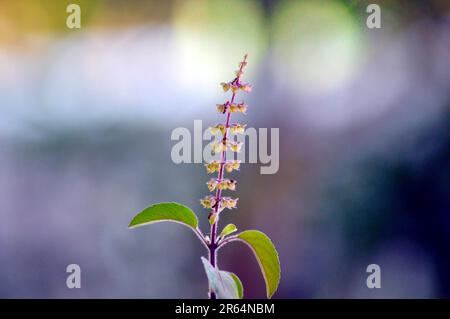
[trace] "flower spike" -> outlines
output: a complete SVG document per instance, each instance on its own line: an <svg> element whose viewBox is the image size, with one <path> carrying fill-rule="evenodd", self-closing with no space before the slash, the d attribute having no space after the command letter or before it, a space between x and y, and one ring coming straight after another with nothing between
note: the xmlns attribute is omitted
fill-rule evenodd
<svg viewBox="0 0 450 319"><path fill-rule="evenodd" d="M220 243L221 238L217 236L217 229L220 215L224 209L232 209L237 208L238 198L233 198L221 195L223 191L235 191L237 183L235 179L229 179L224 177L224 172L230 173L235 170L239 170L241 161L237 160L226 160L227 150L234 152L240 152L243 143L230 139L228 134L241 134L245 133L246 124L238 123L231 123L230 118L233 113L240 113L245 114L247 110L247 105L242 102L235 102L236 96L239 91L250 92L252 88L250 84L246 83L241 83L241 78L244 73L244 69L247 64L247 53L243 61L239 63L239 68L235 73L236 77L232 81L220 83L224 92L231 91L232 97L224 103L216 104L217 111L221 114L225 114L225 122L209 127L210 131L214 135L222 134L222 139L210 144L212 153L216 154L220 154L220 160L215 160L205 164L207 173L217 173L217 178L212 178L206 183L209 191L215 193L215 195L209 195L200 200L203 207L209 210L208 218L211 228L210 239L208 239L211 244L210 260L214 257L215 245ZM211 293L211 298L215 298L215 294ZM215 262L211 263L214 267Z"/></svg>
<svg viewBox="0 0 450 319"><path fill-rule="evenodd" d="M229 224L218 231L220 216L225 209L233 210L237 207L239 198L224 196L223 192L236 191L238 181L225 177L226 173L231 173L240 169L240 160L226 159L228 155L236 156L230 152L239 152L244 144L236 140L236 134L245 134L246 124L231 122L231 116L235 113L245 114L248 106L243 102L236 102L237 93L252 91L252 85L240 81L247 63L247 53L235 73L235 77L232 81L220 83L224 92L230 92L232 96L222 104L217 104L217 111L225 116L224 121L209 128L216 140L210 144L212 152L220 154L220 158L205 164L207 173L218 173L214 177L209 179L206 184L211 193L200 200L200 204L208 211L208 219L211 230L209 234L204 234L200 229L197 216L189 207L173 202L158 203L146 208L133 218L128 227L133 228L161 221L177 222L189 227L201 241L208 250L208 259L201 257L209 283L209 295L210 299L223 298L230 299L243 298L243 289L242 284L238 277L232 273L220 270L217 264L218 252L222 247L232 241L242 241L252 249L260 267L265 281L267 298L271 298L278 288L280 277L280 266L278 254L271 240L263 233L257 230L248 230L229 236L238 230L234 224Z"/></svg>

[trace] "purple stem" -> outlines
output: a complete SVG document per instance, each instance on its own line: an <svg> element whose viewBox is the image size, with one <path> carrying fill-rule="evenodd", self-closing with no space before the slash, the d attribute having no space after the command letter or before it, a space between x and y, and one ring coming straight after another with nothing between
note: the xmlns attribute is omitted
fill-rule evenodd
<svg viewBox="0 0 450 319"><path fill-rule="evenodd" d="M216 202L214 208L214 214L216 215L216 219L211 228L211 243L207 246L209 246L209 260L212 266L215 267L217 266L217 250L218 246L216 241L217 233L217 227L219 219L219 208L221 197L221 189L217 188L216 193ZM222 141L226 143L230 121L231 113L229 106L234 103L236 93L233 93L230 103L228 104L227 119L226 117L225 132ZM218 184L223 180L224 171L224 167L226 160L226 148L222 151L218 178ZM240 67L239 72L237 76L231 83L239 85L240 75L246 63L247 55L245 55L244 59ZM214 292L210 291L210 299L216 299L216 296Z"/></svg>

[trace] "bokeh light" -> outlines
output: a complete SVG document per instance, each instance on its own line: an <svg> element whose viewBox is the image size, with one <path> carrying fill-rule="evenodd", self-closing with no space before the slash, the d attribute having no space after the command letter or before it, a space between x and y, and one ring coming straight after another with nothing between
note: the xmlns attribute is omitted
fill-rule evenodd
<svg viewBox="0 0 450 319"><path fill-rule="evenodd" d="M246 52L251 56L253 65L248 72L248 79L252 80L252 75L256 69L267 45L267 28L264 23L262 9L260 3L256 1L246 1L232 0L228 1L212 0L190 0L188 1L178 1L174 7L174 50L173 61L177 66L179 84L196 94L196 90L201 90L207 95L217 91L217 84L232 76L229 71L238 68L236 61L240 61Z"/></svg>
<svg viewBox="0 0 450 319"><path fill-rule="evenodd" d="M274 47L277 59L275 68L277 71L278 79L294 92L299 92L306 94L318 95L343 86L352 78L358 70L362 59L364 45L361 39L361 32L356 18L345 5L337 1L330 2L318 1L282 1L274 17Z"/></svg>

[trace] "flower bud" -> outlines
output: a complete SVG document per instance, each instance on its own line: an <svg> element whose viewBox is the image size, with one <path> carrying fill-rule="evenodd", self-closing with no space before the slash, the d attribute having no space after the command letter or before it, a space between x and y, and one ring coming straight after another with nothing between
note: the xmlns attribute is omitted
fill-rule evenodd
<svg viewBox="0 0 450 319"><path fill-rule="evenodd" d="M224 82L220 83L225 93L226 92L230 89L230 83L227 83Z"/></svg>
<svg viewBox="0 0 450 319"><path fill-rule="evenodd" d="M246 114L247 109L247 105L244 103L239 103L237 106L237 111L241 113Z"/></svg>
<svg viewBox="0 0 450 319"><path fill-rule="evenodd" d="M217 220L217 215L219 214L214 213L210 214L209 219L210 226L211 225L213 225Z"/></svg>
<svg viewBox="0 0 450 319"><path fill-rule="evenodd" d="M207 196L200 200L201 205L205 208L210 209L214 207L216 203L216 201L215 197L210 195L211 196Z"/></svg>
<svg viewBox="0 0 450 319"><path fill-rule="evenodd" d="M218 161L216 160L215 160L210 163L206 164L205 163L206 170L207 168L207 173L211 173L218 172L220 168L220 165Z"/></svg>
<svg viewBox="0 0 450 319"><path fill-rule="evenodd" d="M223 136L225 133L225 125L221 124L216 124L215 126L209 127L209 129L211 132L211 133L215 135L220 131L222 134Z"/></svg>
<svg viewBox="0 0 450 319"><path fill-rule="evenodd" d="M245 131L246 124L235 123L230 126L230 131L234 134L243 134Z"/></svg>
<svg viewBox="0 0 450 319"><path fill-rule="evenodd" d="M252 86L249 84L241 84L240 87L241 90L247 93L251 92L252 90Z"/></svg>
<svg viewBox="0 0 450 319"><path fill-rule="evenodd" d="M235 180L225 179L220 182L221 183L216 184L219 189L223 190L227 190L227 189L231 190L235 190L236 188L236 182Z"/></svg>
<svg viewBox="0 0 450 319"><path fill-rule="evenodd" d="M227 180L226 185L227 183L227 188L230 190L234 191L236 188L236 180Z"/></svg>
<svg viewBox="0 0 450 319"><path fill-rule="evenodd" d="M237 204L238 198L232 199L234 198L228 197L223 197L220 202L221 206L220 204L221 207L231 209L236 208Z"/></svg>
<svg viewBox="0 0 450 319"><path fill-rule="evenodd" d="M206 183L210 192L212 192L217 187L218 183L216 179L211 178L207 183Z"/></svg>
<svg viewBox="0 0 450 319"><path fill-rule="evenodd" d="M229 148L234 152L240 152L241 148L243 143L241 142L236 142L234 141L229 143Z"/></svg>
<svg viewBox="0 0 450 319"><path fill-rule="evenodd" d="M211 149L214 154L220 153L224 151L226 151L228 145L228 141L226 140L221 140L223 141L216 142L211 144Z"/></svg>
<svg viewBox="0 0 450 319"><path fill-rule="evenodd" d="M241 161L237 160L232 160L234 161L229 161L224 164L224 166L227 172L230 173L234 170L239 170L240 165Z"/></svg>
<svg viewBox="0 0 450 319"><path fill-rule="evenodd" d="M216 104L217 108L217 111L220 113L225 113L227 108L225 104Z"/></svg>

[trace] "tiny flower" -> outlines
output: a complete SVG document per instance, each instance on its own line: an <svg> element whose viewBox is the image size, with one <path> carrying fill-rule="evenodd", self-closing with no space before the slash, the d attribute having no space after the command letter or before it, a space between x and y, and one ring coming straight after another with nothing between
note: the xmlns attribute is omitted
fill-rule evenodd
<svg viewBox="0 0 450 319"><path fill-rule="evenodd" d="M233 94L237 93L240 87L240 86L236 84L232 84L230 85L232 93L235 93Z"/></svg>
<svg viewBox="0 0 450 319"><path fill-rule="evenodd" d="M217 124L217 125L210 127L209 126L209 131L210 129L211 133L215 135L220 131L222 134L223 136L225 133L225 129L226 129L224 125L222 124Z"/></svg>
<svg viewBox="0 0 450 319"><path fill-rule="evenodd" d="M228 185L228 189L234 191L236 188L236 181L232 180L234 181L231 181Z"/></svg>
<svg viewBox="0 0 450 319"><path fill-rule="evenodd" d="M240 87L241 90L247 93L251 92L252 90L252 86L249 84L241 84Z"/></svg>
<svg viewBox="0 0 450 319"><path fill-rule="evenodd" d="M225 179L220 182L221 183L216 184L219 189L223 190L227 190L227 189L231 190L235 190L236 188L236 181L234 180Z"/></svg>
<svg viewBox="0 0 450 319"><path fill-rule="evenodd" d="M227 188L228 189L234 191L236 188L236 182L237 184L236 180L226 180Z"/></svg>
<svg viewBox="0 0 450 319"><path fill-rule="evenodd" d="M211 144L211 149L213 153L220 153L222 150L222 143L220 142L216 143Z"/></svg>
<svg viewBox="0 0 450 319"><path fill-rule="evenodd" d="M206 183L210 192L211 192L216 188L218 184L217 180L212 178L213 179L211 179Z"/></svg>
<svg viewBox="0 0 450 319"><path fill-rule="evenodd" d="M206 170L207 168L207 173L211 173L218 172L220 168L220 165L218 161L216 160L215 160L210 163L206 164L205 163Z"/></svg>
<svg viewBox="0 0 450 319"><path fill-rule="evenodd" d="M232 113L236 113L234 112L238 111L238 105L236 104L231 104L230 107L230 112Z"/></svg>
<svg viewBox="0 0 450 319"><path fill-rule="evenodd" d="M246 124L235 123L237 124L232 124L230 127L230 131L234 134L243 134L245 131Z"/></svg>
<svg viewBox="0 0 450 319"><path fill-rule="evenodd" d="M220 83L225 93L226 92L230 89L230 83L223 82L221 83Z"/></svg>
<svg viewBox="0 0 450 319"><path fill-rule="evenodd" d="M201 205L205 208L210 209L214 207L216 203L216 200L214 196L207 196L200 200Z"/></svg>
<svg viewBox="0 0 450 319"><path fill-rule="evenodd" d="M212 152L216 154L221 152L226 151L228 144L227 140L221 140L223 141L216 142L211 144L211 148Z"/></svg>
<svg viewBox="0 0 450 319"><path fill-rule="evenodd" d="M230 143L229 144L230 149L234 152L240 152L241 148L243 143L241 142L234 142L234 141Z"/></svg>
<svg viewBox="0 0 450 319"><path fill-rule="evenodd" d="M217 107L217 111L220 113L225 113L227 108L226 104L218 104L216 105Z"/></svg>
<svg viewBox="0 0 450 319"><path fill-rule="evenodd" d="M237 203L238 199L239 198L232 199L234 198L228 197L223 197L220 202L222 209L225 208L231 209L236 208Z"/></svg>
<svg viewBox="0 0 450 319"><path fill-rule="evenodd" d="M237 106L237 111L242 113L245 114L246 114L247 109L247 105L244 103L239 103Z"/></svg>
<svg viewBox="0 0 450 319"><path fill-rule="evenodd" d="M230 173L234 170L239 170L240 165L241 161L237 160L232 160L234 161L229 161L224 164L224 166L227 172Z"/></svg>

